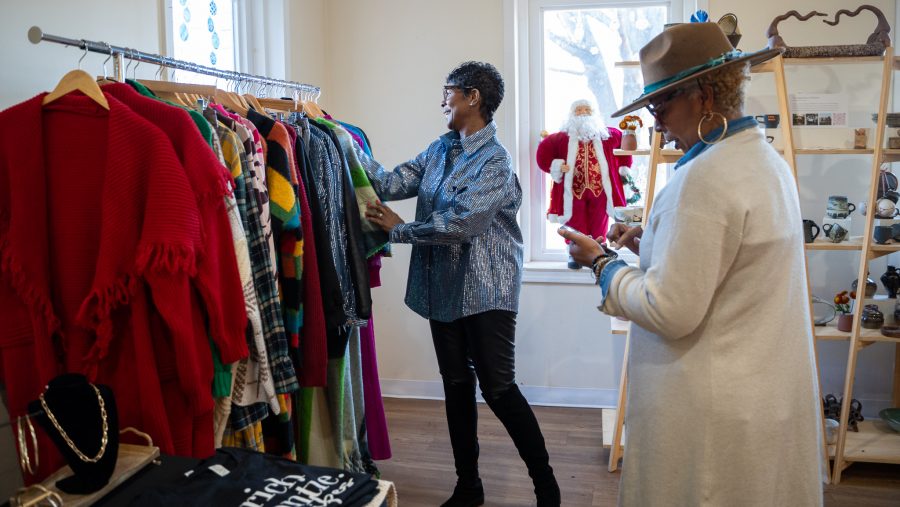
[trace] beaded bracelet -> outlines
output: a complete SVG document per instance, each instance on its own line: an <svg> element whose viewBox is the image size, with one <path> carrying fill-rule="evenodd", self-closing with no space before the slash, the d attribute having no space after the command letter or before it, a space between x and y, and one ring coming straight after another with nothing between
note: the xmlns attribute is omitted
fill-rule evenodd
<svg viewBox="0 0 900 507"><path fill-rule="evenodd" d="M617 254L612 251L605 251L604 254L597 256L592 263L592 274L594 275L595 279L599 279L600 275L607 264L617 258Z"/></svg>

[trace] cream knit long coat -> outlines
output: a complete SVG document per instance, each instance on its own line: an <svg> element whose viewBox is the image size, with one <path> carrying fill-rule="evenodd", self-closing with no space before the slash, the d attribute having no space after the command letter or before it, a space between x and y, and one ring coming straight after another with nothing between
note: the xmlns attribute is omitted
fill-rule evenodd
<svg viewBox="0 0 900 507"><path fill-rule="evenodd" d="M607 313L632 319L626 423L627 434L619 501L623 506L822 506L822 462L813 343L809 318L801 219L796 188L789 166L763 138L758 128L741 131L711 147L678 169L670 183L658 194L640 243L640 268L624 268L614 275L602 309Z"/></svg>

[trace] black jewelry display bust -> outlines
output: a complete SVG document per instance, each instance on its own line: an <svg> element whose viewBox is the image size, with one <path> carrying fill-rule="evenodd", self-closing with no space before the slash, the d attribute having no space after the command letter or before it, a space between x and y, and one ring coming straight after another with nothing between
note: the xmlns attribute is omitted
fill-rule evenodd
<svg viewBox="0 0 900 507"><path fill-rule="evenodd" d="M96 457L101 447L103 432L103 420L97 394L85 376L78 374L63 374L51 380L44 394L44 400L57 422L81 453L90 458ZM118 455L119 433L117 411L112 391L108 386L96 385L103 399L107 422L107 443L104 453L97 462L85 461L73 451L48 416L39 400L32 401L28 404L29 413L37 414L36 419L53 441L75 474L59 481L55 484L61 491L72 494L88 494L102 489L108 482L114 470Z"/></svg>

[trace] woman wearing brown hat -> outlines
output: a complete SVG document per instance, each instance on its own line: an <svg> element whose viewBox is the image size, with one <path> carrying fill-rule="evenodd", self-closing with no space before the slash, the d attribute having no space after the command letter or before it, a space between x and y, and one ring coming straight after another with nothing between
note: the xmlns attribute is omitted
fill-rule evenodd
<svg viewBox="0 0 900 507"><path fill-rule="evenodd" d="M641 255L639 267L629 266L589 237L562 230L575 260L594 269L602 293L601 310L633 321L628 363L627 436L619 501L621 505L728 505L822 505L823 460L815 371L800 211L794 178L788 165L767 142L752 117L743 115L744 92L749 66L778 55L776 49L749 54L736 52L715 23L696 23L673 26L649 42L640 52L645 93L613 117L647 106L656 119L656 129L686 153L675 166L675 174L657 197L644 229L617 225L607 237Z"/></svg>

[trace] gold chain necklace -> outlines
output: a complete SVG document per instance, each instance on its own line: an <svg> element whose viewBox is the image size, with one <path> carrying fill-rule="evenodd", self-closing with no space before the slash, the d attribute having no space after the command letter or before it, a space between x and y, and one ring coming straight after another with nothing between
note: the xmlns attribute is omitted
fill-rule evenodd
<svg viewBox="0 0 900 507"><path fill-rule="evenodd" d="M105 452L108 441L108 427L107 414L105 408L105 403L99 390L94 384L90 384L96 394L98 400L102 422L102 436L100 449L95 457L90 458L80 451L61 426L45 401L43 391L38 398L44 411L47 415L54 427L61 435L69 447L82 461L90 463L96 463L102 458Z"/></svg>

